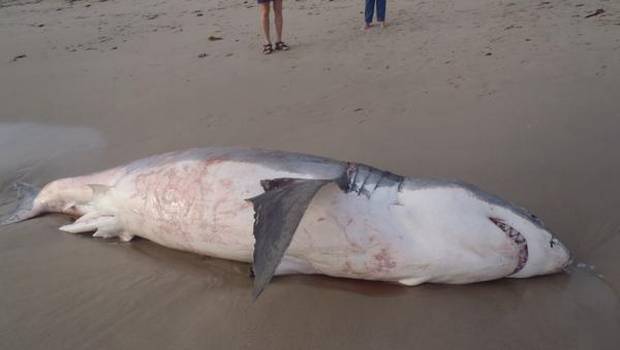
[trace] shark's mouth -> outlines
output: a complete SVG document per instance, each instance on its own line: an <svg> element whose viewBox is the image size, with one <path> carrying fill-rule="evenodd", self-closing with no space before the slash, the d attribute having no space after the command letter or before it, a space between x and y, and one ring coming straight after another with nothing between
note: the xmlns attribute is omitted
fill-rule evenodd
<svg viewBox="0 0 620 350"><path fill-rule="evenodd" d="M523 269L526 264L528 260L528 246L526 240L521 233L509 225L505 223L502 219L490 217L489 219L506 234L511 241L516 245L518 249L517 264L513 271L512 271L510 275L513 275Z"/></svg>

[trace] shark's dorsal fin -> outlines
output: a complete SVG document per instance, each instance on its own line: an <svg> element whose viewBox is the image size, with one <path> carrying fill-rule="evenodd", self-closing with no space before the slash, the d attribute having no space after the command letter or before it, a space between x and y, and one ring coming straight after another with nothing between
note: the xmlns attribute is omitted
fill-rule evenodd
<svg viewBox="0 0 620 350"><path fill-rule="evenodd" d="M255 211L253 232L255 239L253 262L254 285L253 294L255 300L272 278L286 251L292 240L294 234L306 210L316 193L325 185L335 180L283 178L270 180L262 180L261 184L266 192L253 198L248 199L253 205Z"/></svg>

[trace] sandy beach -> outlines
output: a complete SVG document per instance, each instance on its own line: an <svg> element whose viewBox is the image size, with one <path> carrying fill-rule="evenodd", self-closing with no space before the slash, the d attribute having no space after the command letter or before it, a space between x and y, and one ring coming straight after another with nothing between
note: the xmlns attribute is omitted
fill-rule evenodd
<svg viewBox="0 0 620 350"><path fill-rule="evenodd" d="M41 186L53 179L93 172L156 153L192 147L233 145L294 151L366 163L409 176L463 179L535 211L574 253L577 263L570 273L525 280L506 280L462 286L428 285L413 288L316 276L277 277L257 302L252 304L249 265L173 251L143 240L122 243L63 233L56 229L70 220L55 214L0 228L0 349L535 349L617 349L620 339L620 16L620 2L613 0L480 0L388 1L388 28L361 31L363 6L360 0L285 0L285 38L292 50L262 55L256 1L172 0L98 1L0 0L0 213L11 209L13 195L8 186L18 179Z"/></svg>

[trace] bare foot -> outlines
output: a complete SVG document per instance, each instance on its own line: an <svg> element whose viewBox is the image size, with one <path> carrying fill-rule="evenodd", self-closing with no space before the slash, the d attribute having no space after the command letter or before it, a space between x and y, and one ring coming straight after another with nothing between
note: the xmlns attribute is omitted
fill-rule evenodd
<svg viewBox="0 0 620 350"><path fill-rule="evenodd" d="M379 22L381 29L382 29L386 28L387 24L383 21L382 21L380 22Z"/></svg>
<svg viewBox="0 0 620 350"><path fill-rule="evenodd" d="M363 31L365 31L369 29L374 25L370 23L365 23L365 24L362 28Z"/></svg>

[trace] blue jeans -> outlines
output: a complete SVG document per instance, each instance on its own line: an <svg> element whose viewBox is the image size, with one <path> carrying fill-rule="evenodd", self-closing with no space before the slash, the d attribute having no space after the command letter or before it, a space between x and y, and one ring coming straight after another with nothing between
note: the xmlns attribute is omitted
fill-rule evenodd
<svg viewBox="0 0 620 350"><path fill-rule="evenodd" d="M365 0L365 22L368 24L372 23L374 12L375 3L376 1L377 15L377 21L382 22L385 20L386 4L386 0Z"/></svg>

